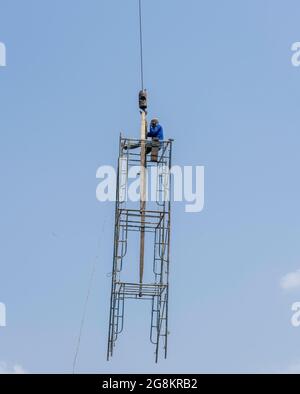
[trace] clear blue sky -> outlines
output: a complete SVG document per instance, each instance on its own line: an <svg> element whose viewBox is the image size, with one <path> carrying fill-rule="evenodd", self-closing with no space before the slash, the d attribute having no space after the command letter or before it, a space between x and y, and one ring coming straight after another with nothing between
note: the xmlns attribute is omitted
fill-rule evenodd
<svg viewBox="0 0 300 394"><path fill-rule="evenodd" d="M0 329L0 360L11 366L19 364L29 372L70 372L92 264L98 255L98 264L78 361L78 372L267 372L285 371L300 360L300 330L290 325L292 301L300 301L300 293L284 293L279 285L281 276L300 268L299 171L300 166L299 143L300 69L291 66L291 43L300 40L300 5L298 0L200 0L144 0L145 78L150 97L150 115L160 116L167 137L175 138L174 165L204 165L206 173L205 210L197 214L186 214L182 203L173 204L169 358L156 366L153 361L153 348L148 344L150 315L139 309L130 312L112 362L106 363L106 348L111 266L114 203L97 203L95 196L97 167L104 164L116 165L119 131L138 137L139 121L136 98L139 87L138 18L136 0L0 0L0 40L7 46L7 68L0 68L0 163L1 191L0 220L0 301L6 303L8 327Z"/></svg>

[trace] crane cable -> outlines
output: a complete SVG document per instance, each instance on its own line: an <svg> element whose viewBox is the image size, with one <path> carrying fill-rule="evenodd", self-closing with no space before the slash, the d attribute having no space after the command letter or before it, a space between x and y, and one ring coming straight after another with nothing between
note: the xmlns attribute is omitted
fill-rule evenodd
<svg viewBox="0 0 300 394"><path fill-rule="evenodd" d="M143 54L143 29L142 10L142 0L139 0L139 16L140 38L140 63L141 81L141 90L144 90L144 73Z"/></svg>

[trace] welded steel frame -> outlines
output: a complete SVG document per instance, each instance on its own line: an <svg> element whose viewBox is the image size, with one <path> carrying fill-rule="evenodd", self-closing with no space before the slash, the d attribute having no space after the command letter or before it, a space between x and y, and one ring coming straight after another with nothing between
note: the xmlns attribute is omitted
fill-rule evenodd
<svg viewBox="0 0 300 394"><path fill-rule="evenodd" d="M123 199L125 189L124 184L124 175L127 184L126 176L131 166L138 166L141 161L141 148L142 140L125 138L120 135L119 144L119 154L116 193L113 258L108 336L107 351L107 361L113 356L114 349L118 336L122 332L124 327L125 301L130 299L151 301L151 314L150 341L155 345L155 362L159 361L160 349L166 359L167 355L168 331L169 270L170 258L171 201L171 178L172 140L162 141L156 163L151 160L151 154L146 156L146 168L156 166L160 174L156 187L156 200L155 209L141 211L137 201L136 208L128 208L126 204L126 198ZM122 274L123 262L129 247L137 247L137 245L128 245L128 235L130 231L138 232L153 233L154 237L153 252L153 283L134 283L122 282ZM137 149L127 149L133 145ZM121 167L125 162L127 169ZM141 217L143 213L143 221L141 225Z"/></svg>

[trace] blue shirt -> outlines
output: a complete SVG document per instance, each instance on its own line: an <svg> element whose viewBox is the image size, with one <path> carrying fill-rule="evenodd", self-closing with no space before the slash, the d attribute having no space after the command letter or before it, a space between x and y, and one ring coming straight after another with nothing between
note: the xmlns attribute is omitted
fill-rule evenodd
<svg viewBox="0 0 300 394"><path fill-rule="evenodd" d="M151 125L150 126L150 131L148 132L147 137L157 138L161 141L163 141L164 140L163 129L161 125L159 124L158 123L155 127Z"/></svg>

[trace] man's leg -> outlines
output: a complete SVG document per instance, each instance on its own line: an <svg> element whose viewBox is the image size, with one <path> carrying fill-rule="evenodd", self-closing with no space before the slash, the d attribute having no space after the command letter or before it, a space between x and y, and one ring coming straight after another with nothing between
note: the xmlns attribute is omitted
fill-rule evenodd
<svg viewBox="0 0 300 394"><path fill-rule="evenodd" d="M128 142L130 143L124 145L123 148L123 149L127 150L127 149L129 150L138 148L142 145L139 143L132 143ZM152 142L150 141L146 141L146 154L149 154L151 152L152 148Z"/></svg>
<svg viewBox="0 0 300 394"><path fill-rule="evenodd" d="M132 143L128 142L130 143L124 145L123 148L123 149L127 150L128 148L128 150L135 149L140 147L140 143Z"/></svg>
<svg viewBox="0 0 300 394"><path fill-rule="evenodd" d="M158 153L160 149L160 143L158 139L157 138L153 138L152 142L151 157L151 161L153 162L157 162L158 160Z"/></svg>

